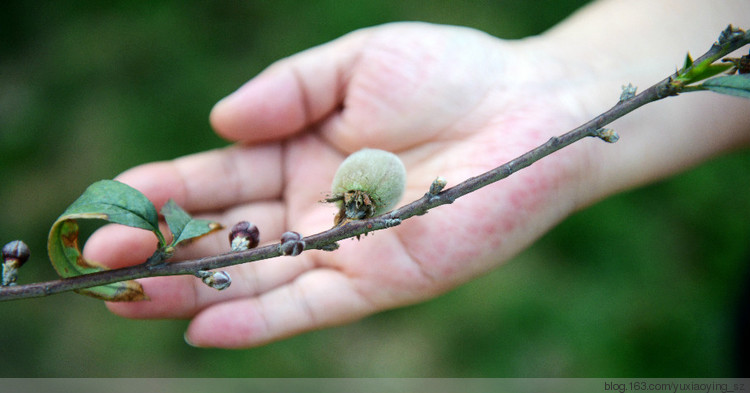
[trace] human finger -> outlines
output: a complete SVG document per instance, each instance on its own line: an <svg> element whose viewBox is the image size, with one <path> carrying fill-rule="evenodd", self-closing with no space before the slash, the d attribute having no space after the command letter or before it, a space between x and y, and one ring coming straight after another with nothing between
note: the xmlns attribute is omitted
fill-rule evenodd
<svg viewBox="0 0 750 393"><path fill-rule="evenodd" d="M174 277L154 277L138 280L149 299L148 301L107 303L108 308L114 313L123 317L138 319L162 319L189 318L207 307L219 303L255 296L266 291L270 291L293 280L301 274L311 269L312 265L309 258L289 258L289 260L265 260L229 267L222 270L228 273L233 283L226 289L219 291L204 284L199 278L187 275Z"/></svg>
<svg viewBox="0 0 750 393"><path fill-rule="evenodd" d="M366 299L356 288L356 283L339 271L331 269L315 269L302 274L290 283L256 297L239 299L214 305L200 312L192 321L185 335L186 341L195 346L231 348L240 348L257 346L307 331L351 322L376 311L375 306Z"/></svg>
<svg viewBox="0 0 750 393"><path fill-rule="evenodd" d="M142 192L159 208L168 200L172 199L179 205L189 211L212 211L254 201L279 197L282 188L281 149L277 144L250 146L237 145L186 156L170 161L150 163L133 168L119 175L116 180L126 183Z"/></svg>
<svg viewBox="0 0 750 393"><path fill-rule="evenodd" d="M264 141L282 138L299 131L316 122L338 108L341 103L349 70L356 59L359 44L365 34L361 32L355 32L334 41L299 53L274 63L261 73L215 105L210 114L211 123L218 134L230 140L250 142Z"/></svg>

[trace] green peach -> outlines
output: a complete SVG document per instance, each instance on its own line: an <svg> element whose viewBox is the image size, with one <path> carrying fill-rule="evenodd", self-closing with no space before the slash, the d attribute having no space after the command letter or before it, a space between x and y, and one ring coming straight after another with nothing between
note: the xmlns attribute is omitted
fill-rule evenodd
<svg viewBox="0 0 750 393"><path fill-rule="evenodd" d="M395 154L382 150L365 148L352 154L343 161L335 174L331 190L333 196L326 201L337 203L341 210L335 221L338 226L347 219L351 220L368 218L390 211L400 200L405 190L406 178L406 171L402 162Z"/></svg>

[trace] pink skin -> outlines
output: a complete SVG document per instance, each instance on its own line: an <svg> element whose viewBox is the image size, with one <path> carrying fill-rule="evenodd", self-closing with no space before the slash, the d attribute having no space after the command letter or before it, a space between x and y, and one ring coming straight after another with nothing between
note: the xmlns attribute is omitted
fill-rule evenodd
<svg viewBox="0 0 750 393"><path fill-rule="evenodd" d="M551 56L528 56L534 43L502 41L470 29L407 23L364 29L278 62L215 106L210 122L221 136L239 143L230 147L130 169L117 178L143 191L159 207L170 198L195 214L217 220L228 227L241 220L250 220L260 228L261 243L276 242L284 231L291 230L307 235L331 228L336 207L322 203L338 165L350 153L366 146L396 152L406 164L408 181L403 203L422 197L435 177L444 176L450 186L505 162L588 119L611 104L597 106L590 88L578 90L554 81L559 60ZM344 240L336 252L308 251L296 257L277 258L228 268L234 284L220 293L191 276L161 277L140 280L151 301L107 304L112 312L128 318L192 318L185 338L193 345L236 348L256 346L310 330L346 323L382 310L427 300L492 269L519 252L566 215L618 186L604 186L594 161L611 152L612 147L598 140L577 143L502 181L395 227L354 240ZM152 253L156 243L151 233L110 225L97 232L86 244L85 256L114 267L141 263ZM176 258L183 259L228 252L227 232L220 232L177 252Z"/></svg>
<svg viewBox="0 0 750 393"><path fill-rule="evenodd" d="M532 95L539 85L522 83L525 65L508 44L473 30L404 23L362 31L275 64L215 107L210 118L218 133L241 144L176 160L139 166L117 177L145 193L159 207L170 197L188 210L216 219L228 227L245 218L260 228L262 242L276 241L285 229L310 234L331 228L335 207L319 203L325 196L337 166L347 154L366 146L396 151L408 167L408 185L404 203L422 196L436 176L444 176L451 185L505 162L583 119L569 119L565 114L539 110L546 105ZM186 336L195 345L229 347L253 346L311 329L348 322L372 313L430 298L491 269L527 245L532 216L545 219L532 225L546 227L569 212L539 209L553 193L540 191L557 189L578 162L568 153L440 209L391 229L355 240L342 241L338 252L306 252L297 257L263 261L228 269L234 281L230 288L219 293L190 276L141 280L151 302L109 304L111 311L130 318L194 318ZM86 256L115 267L140 263L152 252L155 242L150 233L110 226L99 231L87 244ZM227 252L226 234L220 233L177 254L181 258ZM548 130L552 117L557 125Z"/></svg>

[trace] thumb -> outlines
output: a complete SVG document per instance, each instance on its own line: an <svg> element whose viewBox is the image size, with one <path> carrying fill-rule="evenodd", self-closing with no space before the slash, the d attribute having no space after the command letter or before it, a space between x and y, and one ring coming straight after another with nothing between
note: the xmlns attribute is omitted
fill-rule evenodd
<svg viewBox="0 0 750 393"><path fill-rule="evenodd" d="M261 73L215 105L210 114L211 124L219 135L230 140L248 142L256 142L280 139L299 131L312 124L319 121L339 107L343 99L347 71L355 60L364 34L355 32L331 42L302 52L274 63Z"/></svg>

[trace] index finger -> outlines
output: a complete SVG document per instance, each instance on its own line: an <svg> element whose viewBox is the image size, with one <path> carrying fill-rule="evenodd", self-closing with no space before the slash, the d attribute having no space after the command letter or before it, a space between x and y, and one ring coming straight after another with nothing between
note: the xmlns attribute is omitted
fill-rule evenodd
<svg viewBox="0 0 750 393"><path fill-rule="evenodd" d="M170 161L158 162L141 165L119 175L116 179L137 189L145 195L159 208L170 199L188 211L214 211L254 201L280 198L283 182L281 148L277 143L251 146L237 145L186 156Z"/></svg>
<svg viewBox="0 0 750 393"><path fill-rule="evenodd" d="M307 50L276 62L261 73L215 105L210 115L211 124L219 135L231 140L253 142L265 141L283 138L300 131L310 125L320 121L339 107L342 103L345 90L347 75L356 59L361 40L367 34L361 31L349 34L332 42Z"/></svg>

